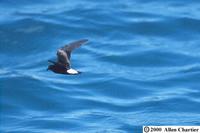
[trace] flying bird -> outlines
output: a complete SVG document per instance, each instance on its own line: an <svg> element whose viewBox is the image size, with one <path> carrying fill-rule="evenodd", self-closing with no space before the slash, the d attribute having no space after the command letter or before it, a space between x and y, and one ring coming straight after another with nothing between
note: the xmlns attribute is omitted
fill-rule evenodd
<svg viewBox="0 0 200 133"><path fill-rule="evenodd" d="M52 64L48 66L47 70L50 70L56 73L64 74L68 74L73 75L80 74L81 72L71 68L70 57L71 59L71 53L74 49L79 48L79 47L89 41L86 39L81 39L83 40L79 40L68 44L62 47L57 50L57 62L49 60L47 61L51 63L52 63Z"/></svg>

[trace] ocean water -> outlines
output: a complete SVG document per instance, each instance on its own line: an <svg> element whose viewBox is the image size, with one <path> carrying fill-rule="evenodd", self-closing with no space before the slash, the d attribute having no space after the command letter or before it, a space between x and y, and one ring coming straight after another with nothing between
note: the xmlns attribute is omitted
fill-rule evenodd
<svg viewBox="0 0 200 133"><path fill-rule="evenodd" d="M111 1L103 0L99 1L85 0L16 0L0 0L0 132L3 133L142 133L142 125L200 125L200 0L121 0ZM56 50L67 43L83 38L89 39L89 43L74 51L72 55L72 67L83 73L77 76L61 75L46 70L48 65L47 59L56 60Z"/></svg>

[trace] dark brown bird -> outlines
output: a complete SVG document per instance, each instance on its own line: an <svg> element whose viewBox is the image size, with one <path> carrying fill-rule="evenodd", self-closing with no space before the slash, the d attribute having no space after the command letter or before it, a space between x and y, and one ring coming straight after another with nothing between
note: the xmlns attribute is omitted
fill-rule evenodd
<svg viewBox="0 0 200 133"><path fill-rule="evenodd" d="M82 73L76 70L71 68L70 60L71 56L71 52L75 49L79 47L83 44L84 44L89 40L85 39L81 39L83 40L79 40L68 44L63 47L61 47L61 48L57 50L57 62L56 62L49 60L47 61L53 64L51 65L49 65L47 69L48 70L50 70L56 73L65 74L75 75L80 73Z"/></svg>

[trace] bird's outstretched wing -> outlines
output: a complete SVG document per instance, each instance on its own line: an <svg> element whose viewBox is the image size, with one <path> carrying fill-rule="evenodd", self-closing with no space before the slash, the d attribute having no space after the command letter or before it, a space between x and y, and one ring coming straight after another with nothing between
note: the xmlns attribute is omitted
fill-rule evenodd
<svg viewBox="0 0 200 133"><path fill-rule="evenodd" d="M58 64L63 66L67 68L70 68L70 62L71 52L76 48L80 47L80 46L88 41L87 39L83 39L81 40L80 40L70 43L67 45L66 45L63 47L57 50L57 60L58 60L57 62Z"/></svg>
<svg viewBox="0 0 200 133"><path fill-rule="evenodd" d="M73 42L70 43L61 48L63 50L67 53L67 54L69 61L71 57L71 52L75 49L86 43L88 40L89 39L83 39Z"/></svg>

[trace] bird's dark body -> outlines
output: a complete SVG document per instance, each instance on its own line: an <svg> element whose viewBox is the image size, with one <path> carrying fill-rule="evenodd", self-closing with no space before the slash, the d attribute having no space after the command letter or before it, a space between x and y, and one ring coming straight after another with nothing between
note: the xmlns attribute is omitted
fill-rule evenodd
<svg viewBox="0 0 200 133"><path fill-rule="evenodd" d="M58 65L54 64L56 65L50 65L48 66L48 70L50 70L54 72L55 73L64 74L68 74L67 71L67 69Z"/></svg>
<svg viewBox="0 0 200 133"><path fill-rule="evenodd" d="M57 65L59 64L55 64L53 65L49 65L47 70L50 70L54 72L54 73L61 74L74 75L80 74L82 72L78 71L77 72L79 73L75 74L71 74L66 71L69 69L62 67L64 66Z"/></svg>

